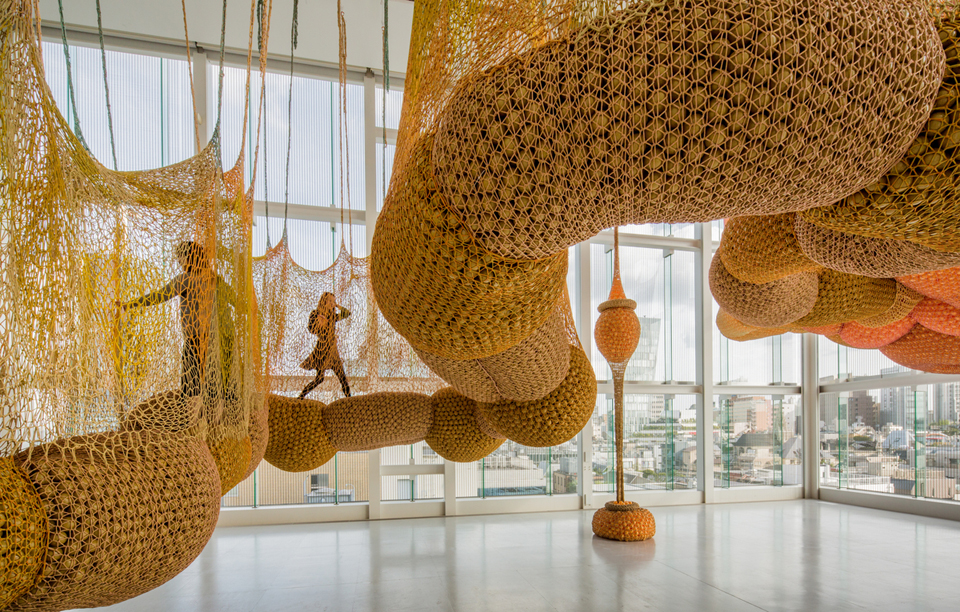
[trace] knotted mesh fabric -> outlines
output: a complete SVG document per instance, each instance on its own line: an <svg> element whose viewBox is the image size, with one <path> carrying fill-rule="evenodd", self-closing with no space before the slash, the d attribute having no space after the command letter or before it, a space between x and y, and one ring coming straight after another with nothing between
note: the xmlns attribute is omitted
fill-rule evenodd
<svg viewBox="0 0 960 612"><path fill-rule="evenodd" d="M0 287L0 415L0 462L14 461L38 492L48 524L44 568L37 584L10 604L13 610L56 610L107 605L132 597L167 581L194 560L215 526L222 486L242 476L252 457L248 423L258 393L255 310L250 263L251 209L243 191L244 160L223 173L218 136L197 157L157 170L118 173L102 166L82 146L56 107L45 81L32 1L0 1L0 233L0 256L4 262ZM0 556L0 574L7 575L11 557Z"/></svg>
<svg viewBox="0 0 960 612"><path fill-rule="evenodd" d="M904 337L880 349L883 354L898 363L913 369L934 373L956 374L960 373L960 337L938 333L918 324Z"/></svg>
<svg viewBox="0 0 960 612"><path fill-rule="evenodd" d="M909 318L928 329L943 334L954 336L960 336L960 309L931 298L926 298L917 305L911 312Z"/></svg>
<svg viewBox="0 0 960 612"><path fill-rule="evenodd" d="M108 605L134 597L158 586L176 576L196 558L212 534L218 518L221 486L216 466L204 441L196 436L153 431L94 434L23 451L14 458L36 490L49 524L49 545L38 585L11 604L8 610L25 611L58 610Z"/></svg>
<svg viewBox="0 0 960 612"><path fill-rule="evenodd" d="M371 283L371 259L353 256L342 246L333 264L323 271L312 271L299 266L291 256L288 243L285 239L253 262L263 324L261 341L271 377L271 391L279 395L298 395L314 377L319 366L326 378L309 396L330 403L344 394L335 370L341 366L352 392L373 393L384 391L430 393L444 386L443 380L429 370L410 345L386 320L375 298ZM311 320L316 320L314 312L323 317L336 319L330 322L331 338L321 331L319 336L311 331ZM333 300L332 307L320 303L327 292Z"/></svg>
<svg viewBox="0 0 960 612"><path fill-rule="evenodd" d="M897 322L908 316L913 309L924 297L922 294L909 288L900 282L897 282L896 293L893 304L885 311L877 315L859 319L855 322L865 327L882 327Z"/></svg>
<svg viewBox="0 0 960 612"><path fill-rule="evenodd" d="M960 254L938 251L910 241L876 238L845 233L821 227L807 221L801 216L796 217L796 237L805 255L818 264L837 271L877 278L897 277L925 271L949 268L960 264Z"/></svg>
<svg viewBox="0 0 960 612"><path fill-rule="evenodd" d="M470 3L437 0L417 11L412 59L429 77L415 87L408 108L421 129L436 126L435 175L445 202L486 249L508 257L540 259L592 236L603 228L631 223L697 221L752 214L771 214L827 205L876 180L901 157L926 120L943 72L944 52L922 3L907 0L884 6L868 0L848 0L827 6L806 0L745 2L706 0L641 1L631 0L554 1L504 0Z"/></svg>
<svg viewBox="0 0 960 612"><path fill-rule="evenodd" d="M903 285L925 296L931 297L956 307L960 307L960 266L943 270L931 271L900 277L896 279Z"/></svg>
<svg viewBox="0 0 960 612"><path fill-rule="evenodd" d="M721 308L718 313L716 320L717 327L722 335L732 340L739 341L747 341L785 333L789 329L783 328L759 328L742 323L733 316Z"/></svg>
<svg viewBox="0 0 960 612"><path fill-rule="evenodd" d="M425 363L462 394L477 401L488 403L504 400L529 401L540 399L557 387L566 375L569 368L571 345L580 347L577 336L568 295L565 289L554 312L540 328L519 344L501 353L477 360L455 360L447 359L421 351L417 351Z"/></svg>
<svg viewBox="0 0 960 612"><path fill-rule="evenodd" d="M960 143L960 36L955 3L935 3L935 11L943 11L937 27L946 58L946 71L924 130L910 146L907 154L881 180L833 205L804 211L801 215L807 221L816 225L842 232L882 239L910 240L935 250L960 253L960 200L956 189L958 168L957 159Z"/></svg>
<svg viewBox="0 0 960 612"><path fill-rule="evenodd" d="M505 440L500 436L492 437L483 431L478 424L479 407L477 402L462 395L452 388L438 390L432 397L434 418L425 440L432 449L447 460L458 462L470 462L479 460L496 450Z"/></svg>
<svg viewBox="0 0 960 612"><path fill-rule="evenodd" d="M567 269L567 252L563 251L540 261L511 260L485 251L473 238L459 219L448 210L436 188L430 161L431 138L426 138L410 151L407 159L396 161L388 200L378 220L373 242L373 282L377 300L386 318L415 348L444 358L462 360L488 357L512 348L531 335L549 317L564 289Z"/></svg>
<svg viewBox="0 0 960 612"><path fill-rule="evenodd" d="M34 587L40 578L47 552L49 533L48 519L35 486L10 457L0 457L0 608L4 608L20 596Z"/></svg>
<svg viewBox="0 0 960 612"><path fill-rule="evenodd" d="M331 443L323 425L322 412L325 407L323 403L307 399L299 399L270 394L267 401L269 418L269 436L264 457L272 465L287 472L300 472L318 468L334 457L337 451Z"/></svg>
<svg viewBox="0 0 960 612"><path fill-rule="evenodd" d="M492 428L501 435L526 446L543 447L556 445L571 439L582 429L593 412L597 393L596 381L592 366L584 351L578 347L572 347L569 372L559 386L546 396L539 400L527 402L504 401L480 405L480 412Z"/></svg>
<svg viewBox="0 0 960 612"><path fill-rule="evenodd" d="M876 279L842 273L827 269L821 272L817 300L812 310L794 324L804 327L815 327L834 324L871 317L887 311L894 303L897 295L896 282L891 279Z"/></svg>
<svg viewBox="0 0 960 612"><path fill-rule="evenodd" d="M792 214L750 216L731 218L726 221L722 237L722 248L717 252L727 271L736 278L744 282L763 284L791 275L819 270L820 266L804 254L795 235L794 222L796 215Z"/></svg>
<svg viewBox="0 0 960 612"><path fill-rule="evenodd" d="M845 323L838 334L846 345L860 349L877 349L887 345L899 339L908 333L916 323L912 318L906 317L898 321L879 327L867 327L854 322Z"/></svg>
<svg viewBox="0 0 960 612"><path fill-rule="evenodd" d="M720 307L743 323L756 327L779 327L795 322L811 312L818 299L819 285L819 276L814 272L800 272L761 284L740 281L727 271L721 256L724 247L721 247L720 252L713 258L709 273L710 290Z"/></svg>

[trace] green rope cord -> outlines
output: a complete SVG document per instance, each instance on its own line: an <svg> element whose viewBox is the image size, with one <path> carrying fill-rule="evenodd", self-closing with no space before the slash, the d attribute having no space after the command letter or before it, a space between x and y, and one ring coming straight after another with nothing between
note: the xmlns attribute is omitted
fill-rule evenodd
<svg viewBox="0 0 960 612"><path fill-rule="evenodd" d="M118 166L115 141L109 88L108 84L107 65L106 55L103 34L101 9L100 0L96 0L96 7L98 28L99 42L101 54L103 77L110 142L114 170L118 170Z"/></svg>
<svg viewBox="0 0 960 612"><path fill-rule="evenodd" d="M69 50L69 45L67 39L62 0L58 0L62 40L62 45L66 63L66 67L68 91L68 98L73 114L73 128L76 135L83 148L89 152L91 151L82 133L79 116L77 109L76 100L72 76L72 67Z"/></svg>
<svg viewBox="0 0 960 612"><path fill-rule="evenodd" d="M290 163L292 143L292 98L294 63L294 53L297 47L298 41L298 8L299 0L294 0L291 33L291 42L290 65L288 97L288 132L286 158L285 181L284 210L284 220L281 240L285 239L287 235L289 196Z"/></svg>

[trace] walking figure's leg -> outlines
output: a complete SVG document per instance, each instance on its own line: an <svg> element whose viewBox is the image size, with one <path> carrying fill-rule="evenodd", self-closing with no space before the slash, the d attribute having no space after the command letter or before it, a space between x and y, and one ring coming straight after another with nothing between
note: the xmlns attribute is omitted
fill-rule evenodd
<svg viewBox="0 0 960 612"><path fill-rule="evenodd" d="M342 361L338 359L333 366L333 369L340 382L341 388L346 398L351 396L348 380L344 369Z"/></svg>
<svg viewBox="0 0 960 612"><path fill-rule="evenodd" d="M325 378L325 372L321 370L317 372L316 377L309 383L305 387L299 396L299 400L304 398L319 385L322 384Z"/></svg>

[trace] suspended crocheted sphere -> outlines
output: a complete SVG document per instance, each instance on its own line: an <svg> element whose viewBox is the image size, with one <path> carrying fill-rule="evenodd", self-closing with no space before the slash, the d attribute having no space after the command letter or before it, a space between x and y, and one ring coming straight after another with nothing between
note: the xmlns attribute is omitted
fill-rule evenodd
<svg viewBox="0 0 960 612"><path fill-rule="evenodd" d="M318 468L334 457L337 451L330 441L322 422L322 410L326 407L323 403L311 400L269 395L267 401L268 411L269 433L264 459L274 466L286 472L301 472Z"/></svg>
<svg viewBox="0 0 960 612"><path fill-rule="evenodd" d="M479 410L477 402L460 394L452 388L445 388L436 392L431 399L433 405L434 419L425 441L435 452L445 459L457 462L473 462L485 457L494 451L506 440L502 437L490 437L478 426L477 417Z"/></svg>
<svg viewBox="0 0 960 612"><path fill-rule="evenodd" d="M626 363L634 353L638 345L641 332L640 323L635 311L637 305L635 301L626 298L619 275L619 266L617 265L616 273L608 299L598 306L599 315L594 332L596 346L606 360L612 364Z"/></svg>
<svg viewBox="0 0 960 612"><path fill-rule="evenodd" d="M593 413L596 399L597 387L592 365L582 349L576 348L571 350L571 361L568 375L557 388L540 400L528 402L518 402L506 401L489 404L480 404L480 411L495 431L514 441L526 446L541 447L554 446L572 439L582 429Z"/></svg>
<svg viewBox="0 0 960 612"><path fill-rule="evenodd" d="M195 560L213 533L220 511L221 485L216 466L204 441L188 435L146 430L142 431L79 436L22 452L14 458L36 489L49 522L50 546L39 583L9 606L8 610L29 611L101 607L135 597L172 579Z"/></svg>

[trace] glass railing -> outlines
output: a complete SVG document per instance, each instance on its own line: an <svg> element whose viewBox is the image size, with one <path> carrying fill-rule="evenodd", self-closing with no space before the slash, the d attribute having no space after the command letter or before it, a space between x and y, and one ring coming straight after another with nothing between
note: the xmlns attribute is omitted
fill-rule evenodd
<svg viewBox="0 0 960 612"><path fill-rule="evenodd" d="M960 475L960 430L956 424L960 405L960 382L910 387L892 387L861 391L820 394L821 423L820 443L822 450L819 472L821 486L825 487L958 502L957 480Z"/></svg>
<svg viewBox="0 0 960 612"><path fill-rule="evenodd" d="M720 488L747 486L785 486L802 484L802 404L800 395L718 395L714 405L714 486Z"/></svg>

